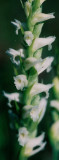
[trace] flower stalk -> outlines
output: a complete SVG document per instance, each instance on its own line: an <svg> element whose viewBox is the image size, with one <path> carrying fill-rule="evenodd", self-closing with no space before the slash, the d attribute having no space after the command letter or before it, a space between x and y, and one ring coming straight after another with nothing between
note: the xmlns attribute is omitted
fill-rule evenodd
<svg viewBox="0 0 59 160"><path fill-rule="evenodd" d="M8 97L8 102L9 108L13 114L12 106L13 107L11 104L13 100L14 101L18 102L16 103L15 104L17 109L18 107L18 115L21 107L21 121L19 116L16 114L18 117L18 121L15 122L18 124L18 141L20 146L22 146L21 150L20 151L19 160L26 160L28 157L33 155L39 152L45 148L46 142L44 142L44 140L45 134L43 133L39 136L37 136L37 127L40 122L43 118L46 110L48 95L49 97L49 88L50 90L53 86L53 84L43 84L38 82L38 75L51 66L51 64L54 58L52 57L48 57L44 59L42 59L42 48L46 46L46 45L51 46L55 39L55 37L49 37L45 38L39 37L42 30L43 24L44 21L54 18L53 12L52 14L48 14L42 13L42 5L45 0L27 0L24 5L22 1L21 2L22 6L26 15L26 20L25 24L17 20L14 20L16 21L11 23L16 27L16 33L18 36L18 31L20 30L22 34L23 38L23 42L26 47L20 48L20 49L16 51L15 49L9 49L7 52L11 58L12 62L15 66L15 70L14 81L15 88L17 91L17 93L14 93L8 94L4 92L4 95L7 99ZM42 93L44 92L47 94L46 95L43 99L43 96L39 94ZM36 149L34 149L34 147L39 147Z"/></svg>

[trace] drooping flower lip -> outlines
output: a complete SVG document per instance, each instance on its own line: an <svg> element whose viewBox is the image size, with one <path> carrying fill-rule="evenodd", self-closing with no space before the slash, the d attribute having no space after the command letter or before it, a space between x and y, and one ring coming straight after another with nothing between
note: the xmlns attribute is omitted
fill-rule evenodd
<svg viewBox="0 0 59 160"><path fill-rule="evenodd" d="M10 49L5 52L11 56L11 58L12 62L16 64L17 65L21 64L20 63L20 57L23 58L25 57L24 53L25 53L24 49L14 50L16 49L8 48ZM17 57L19 57L19 60L16 60Z"/></svg>
<svg viewBox="0 0 59 160"><path fill-rule="evenodd" d="M7 99L8 97L8 106L11 107L12 107L11 102L12 101L14 101L19 102L20 100L20 94L16 92L14 93L7 93L4 91L3 90L3 94Z"/></svg>
<svg viewBox="0 0 59 160"><path fill-rule="evenodd" d="M21 28L22 23L18 20L15 19L15 22L12 21L11 23L16 27L16 33L18 36L18 32Z"/></svg>
<svg viewBox="0 0 59 160"><path fill-rule="evenodd" d="M30 95L33 96L40 93L45 92L46 94L49 90L49 89L53 87L53 84L47 84L47 85L39 83L35 83L37 84L34 84L30 92Z"/></svg>
<svg viewBox="0 0 59 160"><path fill-rule="evenodd" d="M44 148L46 144L46 142L43 142L44 138L44 135L46 134L43 133L38 137L30 139L29 140L25 146L25 151L24 152L25 156L30 156L34 155L43 149L44 149ZM35 149L33 148L37 146L37 147L39 148Z"/></svg>

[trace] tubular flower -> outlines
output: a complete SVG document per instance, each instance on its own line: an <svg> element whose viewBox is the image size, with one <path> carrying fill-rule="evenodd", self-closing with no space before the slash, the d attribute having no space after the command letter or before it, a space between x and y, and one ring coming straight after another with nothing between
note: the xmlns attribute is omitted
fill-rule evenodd
<svg viewBox="0 0 59 160"><path fill-rule="evenodd" d="M30 140L28 141L25 147L25 151L24 152L25 156L31 156L35 154L44 149L44 148L46 144L46 142L43 142L44 137L44 133L43 132L40 136L32 139L28 139ZM38 148L33 150L34 147L37 147L38 145Z"/></svg>
<svg viewBox="0 0 59 160"><path fill-rule="evenodd" d="M51 87L52 89L53 84L49 84L47 85L39 83L35 83L37 84L34 84L30 92L31 96L33 96L40 93L44 92L47 93L48 92Z"/></svg>
<svg viewBox="0 0 59 160"><path fill-rule="evenodd" d="M40 48L41 48L47 45L49 46L51 44L55 41L55 37L48 37L46 38L36 38L33 43L32 46L32 52L34 52Z"/></svg>

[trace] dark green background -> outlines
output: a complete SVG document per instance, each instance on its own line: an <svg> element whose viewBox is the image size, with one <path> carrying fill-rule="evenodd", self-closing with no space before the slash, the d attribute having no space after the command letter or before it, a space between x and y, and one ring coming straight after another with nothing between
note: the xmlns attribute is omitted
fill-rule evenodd
<svg viewBox="0 0 59 160"><path fill-rule="evenodd" d="M8 111L8 106L6 105L7 101L3 96L3 92L1 91L5 90L7 92L11 92L15 91L15 87L13 85L13 64L11 63L10 59L6 53L6 50L8 50L8 48L12 48L19 49L21 44L20 43L20 39L21 35L20 32L18 36L15 34L15 30L14 26L10 22L15 20L13 19L17 19L21 21L25 21L25 15L20 3L20 0L0 0L0 160L15 160L17 159L16 156L18 152L19 148L17 140L17 138L15 135L14 131L11 130L9 126L10 118L9 120ZM59 43L59 1L57 0L47 0L43 5L43 12L48 13L55 12L55 19L47 21L44 26L42 32L41 36L45 37L46 36L56 36L56 41L54 42L52 51L48 52L48 48L46 46L45 49L43 51L43 57L48 56L54 56L55 58L55 60L53 64L53 68L49 75L45 72L38 78L44 79L44 83L48 83L52 82L52 78L56 75L57 75L57 66L58 60L57 62L58 56L56 56L56 51L58 55L59 47L58 49ZM45 150L39 153L35 157L29 158L30 160L36 158L34 159L41 160L45 159L48 160L52 160L52 149L49 142L48 137L48 128L51 122L50 113L47 108L47 111L44 119L41 123L38 128L39 132L41 130L39 129L46 131L46 140L48 141ZM50 98L54 96L53 95L50 91ZM24 3L24 0L23 1Z"/></svg>

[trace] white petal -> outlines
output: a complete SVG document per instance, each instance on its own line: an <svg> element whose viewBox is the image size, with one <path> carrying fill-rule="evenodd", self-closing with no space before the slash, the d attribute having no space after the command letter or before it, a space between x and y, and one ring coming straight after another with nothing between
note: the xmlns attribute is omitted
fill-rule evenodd
<svg viewBox="0 0 59 160"><path fill-rule="evenodd" d="M33 14L32 19L32 24L34 25L39 22L45 21L49 19L55 18L55 15L54 17L53 13L48 14L42 13L41 14L39 9Z"/></svg>
<svg viewBox="0 0 59 160"><path fill-rule="evenodd" d="M34 38L34 37L31 31L25 31L24 34L24 39L26 43L30 46Z"/></svg>
<svg viewBox="0 0 59 160"><path fill-rule="evenodd" d="M31 152L30 156L32 156L44 149L46 145L46 142L42 143L40 147L36 149Z"/></svg>
<svg viewBox="0 0 59 160"><path fill-rule="evenodd" d="M16 93L7 93L4 91L3 90L3 94L7 99L8 97L8 103L7 103L9 107L12 107L11 102L12 101L20 102L19 101L21 100L19 99L20 97L19 93L15 92Z"/></svg>
<svg viewBox="0 0 59 160"><path fill-rule="evenodd" d="M34 57L30 57L25 60L25 64L24 67L25 65L25 70L27 70L31 68L33 66L39 62L39 60L38 60Z"/></svg>
<svg viewBox="0 0 59 160"><path fill-rule="evenodd" d="M6 53L10 54L10 55L15 57L18 56L24 57L24 50L22 49L17 50L10 48L9 47L9 51L8 49Z"/></svg>
<svg viewBox="0 0 59 160"><path fill-rule="evenodd" d="M42 112L41 113L39 117L39 121L40 123L43 118L46 110L47 103L47 100L44 98L42 98L39 105L39 110L40 112L38 113Z"/></svg>
<svg viewBox="0 0 59 160"><path fill-rule="evenodd" d="M11 22L12 24L16 26L16 33L17 35L20 28L21 30L21 24L22 26L21 22L15 19L15 22Z"/></svg>
<svg viewBox="0 0 59 160"><path fill-rule="evenodd" d="M33 53L34 52L40 48L41 48L54 42L55 41L55 37L50 36L52 37L42 38L36 38L33 43L32 48Z"/></svg>
<svg viewBox="0 0 59 160"><path fill-rule="evenodd" d="M24 58L24 52L26 52L22 49L17 50L10 48L9 47L9 51L8 49L6 53L10 55L12 58L11 57L12 62L18 65L20 64L20 60L16 60L14 59L18 56Z"/></svg>
<svg viewBox="0 0 59 160"><path fill-rule="evenodd" d="M19 75L15 77L14 78L14 83L15 85L18 90L21 90L28 85L28 83L26 75Z"/></svg>
<svg viewBox="0 0 59 160"><path fill-rule="evenodd" d="M50 103L51 107L52 107L58 110L59 112L59 101L55 100L52 100Z"/></svg>
<svg viewBox="0 0 59 160"><path fill-rule="evenodd" d="M40 93L49 91L49 89L53 87L53 84L49 84L47 85L39 83L35 83L37 84L34 84L30 92L30 95L33 96Z"/></svg>
<svg viewBox="0 0 59 160"><path fill-rule="evenodd" d="M14 100L18 102L19 102L19 93L9 93L3 92L4 96L10 100L10 101Z"/></svg>
<svg viewBox="0 0 59 160"><path fill-rule="evenodd" d="M45 70L50 66L54 59L54 57L48 57L44 59L41 59L41 65L40 62L36 65L35 66L36 69L38 73L39 74L43 72Z"/></svg>
<svg viewBox="0 0 59 160"><path fill-rule="evenodd" d="M23 127L19 129L18 136L18 141L21 146L23 146L27 143L28 139L28 132L27 128Z"/></svg>
<svg viewBox="0 0 59 160"><path fill-rule="evenodd" d="M31 118L34 122L38 120L39 118L39 107L35 106L34 105L30 112L30 116Z"/></svg>
<svg viewBox="0 0 59 160"><path fill-rule="evenodd" d="M29 147L30 149L30 147L33 148L37 146L40 146L41 145L45 135L43 132L41 135L35 138L30 139L28 143L26 144L28 148Z"/></svg>

